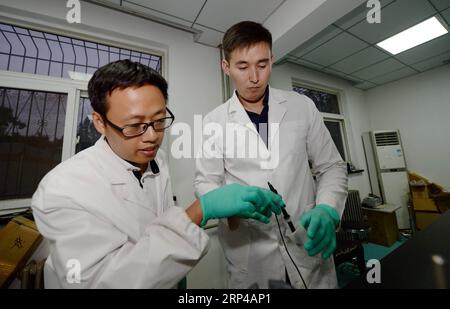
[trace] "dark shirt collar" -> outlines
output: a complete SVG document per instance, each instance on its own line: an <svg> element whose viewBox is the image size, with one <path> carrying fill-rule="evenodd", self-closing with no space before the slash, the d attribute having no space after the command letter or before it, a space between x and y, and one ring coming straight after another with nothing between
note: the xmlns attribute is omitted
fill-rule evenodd
<svg viewBox="0 0 450 309"><path fill-rule="evenodd" d="M146 174L150 170L152 174L156 175L160 173L159 167L156 161L157 160L153 160L149 162L149 166L147 167ZM141 179L143 175L140 170L134 170L132 171L135 177L139 180L139 184L141 187L142 188L143 186L141 180ZM133 163L128 161L126 162L129 162L131 164Z"/></svg>
<svg viewBox="0 0 450 309"><path fill-rule="evenodd" d="M263 101L263 109L260 114L252 112L246 110L246 112L251 121L254 125L257 131L266 145L267 147L268 135L268 119L269 103L268 105L269 97L269 88L267 87Z"/></svg>
<svg viewBox="0 0 450 309"><path fill-rule="evenodd" d="M263 105L265 108L268 104L269 98L269 87L267 84L266 89L264 95L263 101ZM239 95L236 89L235 93L238 99L239 99ZM245 110L248 112L250 111ZM249 112L252 113L254 112Z"/></svg>
<svg viewBox="0 0 450 309"><path fill-rule="evenodd" d="M261 116L264 117L264 115L267 115L269 107L268 103L269 99L269 86L267 86L264 96L263 101L263 109L261 113L261 114L256 113L249 111L244 108L247 113L253 122L254 118L257 117Z"/></svg>

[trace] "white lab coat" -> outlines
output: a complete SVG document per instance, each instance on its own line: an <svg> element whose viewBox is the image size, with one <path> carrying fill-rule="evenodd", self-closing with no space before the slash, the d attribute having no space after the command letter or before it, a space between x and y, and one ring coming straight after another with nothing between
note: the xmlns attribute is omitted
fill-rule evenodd
<svg viewBox="0 0 450 309"><path fill-rule="evenodd" d="M38 229L50 243L50 253L45 266L45 288L173 288L191 269L206 252L209 238L205 232L191 221L183 209L173 205L168 169L160 149L156 161L161 172L153 174L150 168L140 178L144 188L139 187L139 181L131 172L137 168L117 156L102 137L92 146L57 166L44 177L32 198L32 206ZM73 261L79 261L81 283L77 284L76 265Z"/></svg>
<svg viewBox="0 0 450 309"><path fill-rule="evenodd" d="M320 114L311 99L296 93L269 88L269 148L262 147L278 163L276 166L265 166L260 163L266 161L264 151L258 157L248 158L231 157L227 150L230 146L221 142L227 138L214 133L203 143L202 154L196 159L196 175L194 184L198 196L225 184L237 183L268 188L268 180L275 187L286 203L286 208L295 225L303 213L318 204L324 203L333 207L342 215L347 195L347 177L345 165L333 142ZM219 234L228 265L228 287L233 288L247 288L256 282L260 288L268 288L268 279L285 280L285 268L293 286L299 288L303 286L297 267L309 288L331 288L338 287L333 258L323 261L320 256L309 257L303 247L295 244L293 236L280 214L279 219L280 229L274 216L267 225L254 220L240 219L238 227L230 227L227 220L221 220L219 224ZM244 129L248 137L256 139L263 145L261 138L235 94L229 100L204 117L204 135L208 134L207 124L218 123L224 129L227 122ZM238 149L245 147L245 141L239 140L233 144ZM278 123L280 128L270 129L273 123ZM284 240L289 252L285 251ZM312 165L312 170L308 164L308 159ZM318 179L315 183L313 175Z"/></svg>

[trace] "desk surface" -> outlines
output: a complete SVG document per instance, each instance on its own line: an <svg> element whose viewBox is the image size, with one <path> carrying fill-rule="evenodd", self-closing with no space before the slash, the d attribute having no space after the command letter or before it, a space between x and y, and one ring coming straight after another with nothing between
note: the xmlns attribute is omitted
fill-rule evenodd
<svg viewBox="0 0 450 309"><path fill-rule="evenodd" d="M391 213L401 208L402 207L397 205L391 204L383 204L381 205L380 205L375 208L362 207L364 210L382 212Z"/></svg>
<svg viewBox="0 0 450 309"><path fill-rule="evenodd" d="M381 284L371 284L367 283L365 275L358 278L350 283L346 288L436 288L434 274L431 262L431 256L435 254L439 254L447 261L445 269L447 288L450 288L450 242L449 238L450 232L450 211L446 211L438 220L434 222L426 229L415 234L410 240L406 241L403 245L381 260Z"/></svg>

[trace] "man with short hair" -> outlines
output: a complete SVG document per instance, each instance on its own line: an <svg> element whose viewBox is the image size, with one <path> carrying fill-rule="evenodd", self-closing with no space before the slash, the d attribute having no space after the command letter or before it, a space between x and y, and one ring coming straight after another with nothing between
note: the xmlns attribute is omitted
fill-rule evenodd
<svg viewBox="0 0 450 309"><path fill-rule="evenodd" d="M272 38L270 32L258 23L246 21L232 26L224 35L222 47L226 58L222 61L222 69L232 80L236 90L229 100L204 117L204 127L218 123L225 133L205 139L202 149L203 154L196 159L197 172L194 184L198 197L231 182L267 188L269 181L286 202L286 210L291 216L298 233L293 231L281 216L272 216L270 224L266 225L240 218L219 221L219 238L224 249L228 271L228 287L233 288L247 288L256 283L260 288L267 288L270 279L283 280L298 288L335 288L337 283L332 254L336 247L335 231L343 211L347 194L347 182L346 167L314 103L308 98L291 91L284 91L272 88L268 85L273 61L272 48ZM307 242L299 244L295 241L303 228L307 229ZM236 156L236 148L242 155L242 150L247 150L247 156ZM257 157L252 151L259 144Z"/></svg>
<svg viewBox="0 0 450 309"><path fill-rule="evenodd" d="M149 67L127 60L121 60L109 64L97 70L89 82L88 90L93 110L93 125L102 136L94 145L58 165L43 178L32 200L32 206L39 231L50 243L50 253L45 266L45 288L174 288L207 252L208 236L201 228L209 219L239 216L267 223L272 213L279 213L283 202L280 198L268 190L236 184L226 186L203 195L185 210L173 204L168 168L160 149L165 131L174 121L174 116L166 105L167 97L167 84L163 77Z"/></svg>

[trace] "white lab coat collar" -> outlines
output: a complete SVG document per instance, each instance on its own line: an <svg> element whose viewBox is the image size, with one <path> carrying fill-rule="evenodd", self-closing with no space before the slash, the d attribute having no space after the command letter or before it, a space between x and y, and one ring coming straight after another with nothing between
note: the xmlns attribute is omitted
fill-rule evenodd
<svg viewBox="0 0 450 309"><path fill-rule="evenodd" d="M283 103L287 102L287 99L277 90L269 87L269 113L268 117L269 125L269 133L272 129L271 124L280 124L285 116L287 110ZM279 129L279 125L275 128L275 131L270 134L270 145L272 145L274 139Z"/></svg>
<svg viewBox="0 0 450 309"><path fill-rule="evenodd" d="M131 201L140 205L140 200L136 198L131 189L127 188L128 185L135 186L134 180L134 176L129 174L132 172L140 169L119 157L111 148L103 135L94 145L97 157L98 167L104 171L108 177L113 188L119 192L124 201L118 203L116 199L109 199L106 203L108 210L105 212L112 222L122 230L134 241L138 241L140 234L139 226L131 223L135 222L135 218L123 206L126 201ZM97 205L96 207L100 207L102 212L104 212L103 206ZM150 167L146 173L151 172Z"/></svg>
<svg viewBox="0 0 450 309"><path fill-rule="evenodd" d="M120 157L114 152L106 141L105 136L101 136L101 138L96 142L94 147L96 147L101 154L101 158L99 161L100 165L107 171L110 177L111 183L115 185L120 184L124 184L128 182L126 176L125 178L123 174L128 172L139 171L140 169ZM142 177L149 175L159 175L153 173L150 167L149 163L147 169L143 174ZM159 165L158 159L155 159L158 165ZM122 170L124 173L120 173Z"/></svg>
<svg viewBox="0 0 450 309"><path fill-rule="evenodd" d="M229 102L228 113L231 121L242 125L246 127L256 134L258 134L257 130L256 130L244 108L237 95L235 89L232 96L229 100Z"/></svg>
<svg viewBox="0 0 450 309"><path fill-rule="evenodd" d="M274 111L273 116L273 121L270 120L270 122L281 122L283 117L286 112L286 108L281 104L287 101L285 97L277 90L269 86L269 116L271 113L271 111ZM233 118L236 122L244 124L251 122L250 119L245 111L244 107L238 97L235 89L232 96L229 101L228 112L229 115L235 115Z"/></svg>
<svg viewBox="0 0 450 309"><path fill-rule="evenodd" d="M283 103L287 101L287 100L278 90L273 88L269 86L269 113L273 106L279 106ZM235 112L245 111L245 110L236 93L236 89L235 91L234 89L232 97L229 99L229 103L228 114L232 114ZM245 123L250 120L247 116L247 121L242 122ZM286 111L286 110L283 106L283 110Z"/></svg>
<svg viewBox="0 0 450 309"><path fill-rule="evenodd" d="M276 123L280 124L283 119L286 112L286 107L282 104L288 100L276 89L269 87L269 113L268 117L269 125L269 130L271 130L270 124ZM229 100L228 113L231 121L238 123L246 127L258 135L258 133L255 127L251 121L248 115L238 97L235 90L232 97ZM276 134L278 130L278 127L275 131L270 134L271 139L269 144L271 145Z"/></svg>

